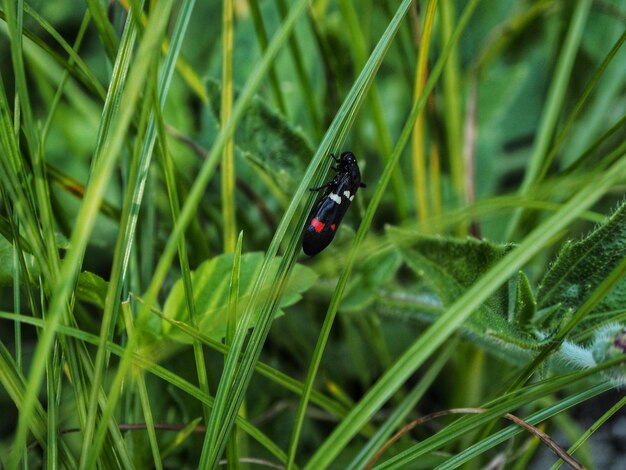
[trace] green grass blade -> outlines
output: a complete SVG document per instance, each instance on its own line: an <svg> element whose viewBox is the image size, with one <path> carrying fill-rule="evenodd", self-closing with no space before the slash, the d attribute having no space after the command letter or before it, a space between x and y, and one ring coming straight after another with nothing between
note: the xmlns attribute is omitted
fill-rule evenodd
<svg viewBox="0 0 626 470"><path fill-rule="evenodd" d="M615 404L612 406L599 418L591 425L587 431L580 436L580 438L576 440L568 450L568 453L571 455L587 441L595 431L599 429L605 422L619 411L626 406L626 395ZM562 466L563 461L559 460L549 470L556 470Z"/></svg>
<svg viewBox="0 0 626 470"><path fill-rule="evenodd" d="M382 425L378 429L375 435L364 445L359 453L345 470L357 470L365 468L378 451L406 419L409 413L414 410L418 402L424 395L435 380L439 375L444 366L449 360L458 344L458 342L452 342L447 345L411 391L407 395Z"/></svg>
<svg viewBox="0 0 626 470"><path fill-rule="evenodd" d="M230 136L227 140L224 147L221 164L221 182L223 226L223 249L226 254L234 251L236 242L235 189L234 136ZM220 115L221 124L224 125L231 118L234 95L233 70L233 37L234 33L233 8L233 0L223 0L222 35L222 79Z"/></svg>
<svg viewBox="0 0 626 470"><path fill-rule="evenodd" d="M345 288L360 245L363 241L393 171L410 136L416 119L422 111L428 97L441 74L444 65L478 3L477 0L468 4L453 34L441 55L412 110L389 160L379 181L355 238L351 251L332 298L308 374L305 391L311 388L325 347L333 320L338 308L342 293ZM419 339L395 362L393 367L373 386L362 400L356 405L348 416L340 423L308 462L305 468L314 469L322 469L328 467L351 438L368 422L370 418L423 362L427 358L426 354L421 362L414 356L417 350L423 354L420 348L424 346L425 341L418 345ZM303 395L299 410L301 421L306 405L306 395ZM443 339L437 343L429 343L433 351L443 343ZM402 4L397 13L401 13L401 8L411 6L409 2Z"/></svg>
<svg viewBox="0 0 626 470"><path fill-rule="evenodd" d="M234 416L242 400L253 370L254 364L257 360L272 321L276 301L291 270L305 212L300 210L298 222L288 235L287 230L292 223L300 202L304 195L313 184L313 174L325 173L330 163L327 155L332 145L343 141L370 86L403 16L409 8L411 2L407 0L403 4L383 35L336 116L311 163L286 212L267 251L265 260L255 284L255 292L261 291L265 285L272 285L272 291L263 305L258 305L254 294L251 298L237 331L234 346L229 354L227 362L216 396L216 411L212 415L204 450L210 455L203 452L202 466L212 467L217 463ZM268 267L287 233L288 238L286 242L285 254L277 275L278 279L266 279ZM239 362L239 352L247 335L247 327L252 311L257 308L261 308L261 315ZM319 171L320 165L324 171ZM322 159L326 160L324 165Z"/></svg>
<svg viewBox="0 0 626 470"><path fill-rule="evenodd" d="M145 356L134 352L129 359L132 366L139 368L154 375L208 406L212 407L214 402L213 398L185 379L162 366L155 364L152 357ZM253 439L260 444L273 455L282 462L286 462L286 453L268 437L257 428L238 416L235 423ZM21 404L25 387L19 385L20 381L25 382L20 374L10 373L16 370L14 366L4 367L0 370L0 383L15 396L16 404ZM60 325L58 331L60 335L66 335L96 346L100 340L98 336L64 325ZM0 318L16 321L35 326L40 329L45 327L45 322L39 319L0 311ZM109 352L121 358L126 354L126 349L109 341L106 346ZM44 429L39 433L34 426L37 422L31 423L33 434L41 436L41 440L45 443L45 413L39 402L37 404L42 411L41 419ZM0 342L0 365L12 364L12 359L2 344ZM131 468L130 461L123 461L124 468ZM287 384L296 382L292 379L288 379ZM65 462L75 462L72 458ZM71 468L76 468L76 464L72 464ZM268 366L264 367L269 370Z"/></svg>
<svg viewBox="0 0 626 470"><path fill-rule="evenodd" d="M592 0L582 0L576 3L567 36L564 41L563 50L556 65L554 77L549 90L545 109L538 127L538 133L520 191L523 194L527 194L535 184L546 157L555 132L570 77L573 64L583 36L586 19L592 4ZM509 240L520 222L521 212L517 211L509 223L508 238Z"/></svg>
<svg viewBox="0 0 626 470"><path fill-rule="evenodd" d="M375 467L377 470L403 468L420 457L439 448L449 442L462 437L473 430L502 416L542 398L551 393L555 393L567 386L614 365L619 361L611 361L600 366L547 380L528 387L517 394L506 394L494 402L482 407L488 409L483 413L464 417L459 419L435 435L426 439ZM581 401L613 388L611 384L604 382L571 397L548 408L548 413L540 412L529 417L532 424L542 421L563 410L568 408ZM506 433L512 432L512 435L522 431L519 427L513 426L506 429ZM497 440L503 435L498 435Z"/></svg>

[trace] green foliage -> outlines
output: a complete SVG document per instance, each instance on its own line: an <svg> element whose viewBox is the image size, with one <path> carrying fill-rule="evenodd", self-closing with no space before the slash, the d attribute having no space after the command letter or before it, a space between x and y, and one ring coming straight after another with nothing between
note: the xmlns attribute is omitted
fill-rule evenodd
<svg viewBox="0 0 626 470"><path fill-rule="evenodd" d="M233 268L233 254L223 254L205 261L192 272L193 296L196 311L194 321L200 333L219 341L225 336L226 330L230 275ZM298 264L294 269L293 275L283 289L275 315L283 315L285 308L301 300L301 293L307 290L315 283L317 276L312 269ZM244 253L241 258L241 270L239 276L239 291L237 295L237 318L246 309L254 283L263 262L263 253ZM172 320L190 322L182 280L179 279L172 288L163 306L166 317ZM170 323L164 322L162 332L164 337L185 342L190 340L184 333L172 328ZM281 259L277 258L272 261L269 270L269 276L275 275L281 263ZM250 327L254 327L259 317L254 315Z"/></svg>
<svg viewBox="0 0 626 470"><path fill-rule="evenodd" d="M296 182L295 176L303 173L305 165L313 150L302 132L296 129L280 115L271 109L266 102L259 97L255 97L242 117L235 133L235 146L242 152L246 159L254 164L270 177L273 185L284 193L292 192ZM218 82L214 80L208 80L206 84L210 106L214 119L218 122L220 114L220 100L221 88Z"/></svg>
<svg viewBox="0 0 626 470"><path fill-rule="evenodd" d="M538 288L534 289L525 273L519 272L516 279L511 278L489 297L463 327L470 339L486 345L495 355L505 355L508 360L529 360L529 352L538 351L563 323L566 315L577 311L620 264L626 256L626 224L624 218L626 202L622 202L611 216L579 242L566 241L543 278ZM447 308L512 249L513 245L500 245L484 240L426 236L406 230L390 229L389 236L401 255L403 263L417 276L414 282L428 286L443 307ZM594 363L580 357L590 358L591 351L597 364L603 362L612 355L606 352L611 349L622 326L614 325L607 330L604 325L616 318L615 312L623 310L625 277L620 276L603 297L560 340L569 342L558 354L560 360L574 367L588 367ZM406 317L437 319L433 309L424 309L417 298L414 303L406 302L401 306L395 305L395 314L402 308ZM576 339L581 331L596 331L596 338L587 346ZM622 383L626 377L611 369L610 376L618 383Z"/></svg>
<svg viewBox="0 0 626 470"><path fill-rule="evenodd" d="M107 282L102 277L90 272L82 272L79 277L76 292L77 298L82 301L96 306L103 309L105 304L106 294L108 287Z"/></svg>
<svg viewBox="0 0 626 470"><path fill-rule="evenodd" d="M537 310L537 303L529 280L524 272L519 271L516 286L515 306L510 319L522 328L528 328Z"/></svg>
<svg viewBox="0 0 626 470"><path fill-rule="evenodd" d="M555 311L547 321L548 326L555 327L566 313L577 310L601 284L626 256L626 202L622 202L609 219L580 241L575 242L569 241L564 244L554 262L541 281L537 294L537 303L539 308L560 307L558 316ZM626 301L626 278L622 278L600 302L589 313L590 317L581 322L580 328L589 327L591 322L597 326L613 317L613 312L623 309Z"/></svg>

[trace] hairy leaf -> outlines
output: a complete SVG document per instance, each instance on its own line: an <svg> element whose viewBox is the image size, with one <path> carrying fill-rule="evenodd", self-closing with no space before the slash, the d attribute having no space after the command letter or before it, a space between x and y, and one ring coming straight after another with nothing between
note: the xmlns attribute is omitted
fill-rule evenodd
<svg viewBox="0 0 626 470"><path fill-rule="evenodd" d="M262 170L266 176L270 178L277 190L285 191L299 183L297 176L303 174L305 164L314 152L311 146L301 132L295 129L279 114L271 110L260 97L255 97L238 125L234 140L236 147L248 161ZM219 83L210 79L207 83L207 90L214 119L219 122L221 93L221 87Z"/></svg>
<svg viewBox="0 0 626 470"><path fill-rule="evenodd" d="M622 203L609 219L580 241L565 243L555 261L542 280L537 295L538 308L546 308L560 305L559 314L552 319L553 324L560 319L565 312L576 310L611 272L626 255L626 204ZM596 307L592 313L606 312L607 315L612 311L623 309L626 302L626 280L622 279ZM593 321L605 321L606 315L595 315Z"/></svg>

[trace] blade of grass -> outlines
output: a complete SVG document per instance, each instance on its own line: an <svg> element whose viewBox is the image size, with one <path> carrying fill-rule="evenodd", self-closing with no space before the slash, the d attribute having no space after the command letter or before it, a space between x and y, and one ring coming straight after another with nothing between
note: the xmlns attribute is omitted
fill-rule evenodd
<svg viewBox="0 0 626 470"><path fill-rule="evenodd" d="M302 59L304 56L299 46L296 34L292 33L288 40L288 44L291 57L301 89L301 94L304 98L306 106L313 130L312 134L316 136L320 134L322 130L322 121L316 105L315 95L310 78L306 70ZM280 15L283 20L287 16L288 8L286 0L277 0L277 5ZM312 48L310 45L307 54L312 54Z"/></svg>
<svg viewBox="0 0 626 470"><path fill-rule="evenodd" d="M373 82L369 96L369 102L377 136L377 141L380 145L379 154L383 164L388 160L392 150L391 135L385 119L384 108L378 87ZM364 34L360 25L352 0L341 0L339 4L346 22L347 28L351 35L351 44L355 63L360 68L367 62L367 47ZM394 195L394 201L399 220L405 220L408 216L408 202L406 185L400 169L396 168L393 174L391 184Z"/></svg>
<svg viewBox="0 0 626 470"><path fill-rule="evenodd" d="M136 379L136 383L147 432L153 457L154 465L157 470L162 470L163 467L159 451L158 443L155 431L154 422L143 370L138 368L133 375ZM132 314L129 302L122 303L122 310L126 331L133 332L133 323Z"/></svg>
<svg viewBox="0 0 626 470"><path fill-rule="evenodd" d="M266 51L268 44L267 33L263 21L258 2L254 0L248 0L251 15L260 49L263 53ZM287 111L276 70L274 66L269 69L268 74L273 94L278 110L283 116L287 116Z"/></svg>
<svg viewBox="0 0 626 470"><path fill-rule="evenodd" d="M73 47L71 46L53 26L35 10L27 4L24 4L24 11L30 16L47 32L51 35L62 49L66 52L69 57L66 61L53 50L50 48L49 44L43 41L32 32L25 30L26 37L53 58L59 62L67 73L72 75L104 101L106 92L94 74L77 52L86 28L91 22L91 16L88 9L85 13Z"/></svg>
<svg viewBox="0 0 626 470"><path fill-rule="evenodd" d="M234 251L236 242L235 189L234 136L231 135L225 143L221 163L221 184L223 228L223 249L226 254ZM234 33L233 12L233 0L223 0L222 5L223 14L222 23L222 78L220 116L221 125L223 126L231 118L233 102L233 37Z"/></svg>
<svg viewBox="0 0 626 470"><path fill-rule="evenodd" d="M327 170L331 163L327 156L332 144L342 142L362 103L386 52L390 46L401 19L410 6L411 0L405 0L399 8L399 12L393 19L372 53L368 62L357 79L321 143L287 209L267 251L264 263L256 280L251 298L237 331L233 347L229 353L216 396L216 406L212 414L200 464L204 468L211 468L217 464L234 417L239 405L242 401L257 360L272 322L277 300L280 295L294 263L296 248L299 244L301 227L305 216L305 211L296 212L304 195L312 184L314 175L320 178ZM270 262L276 254L296 213L299 214L298 223L288 236L281 264L274 279L267 279L267 273ZM252 313L260 307L260 314L241 358L239 354L248 335L248 327ZM258 292L262 291L267 285L272 289L262 305L257 305ZM309 196L309 209L313 201L313 197Z"/></svg>
<svg viewBox="0 0 626 470"><path fill-rule="evenodd" d="M102 42L107 55L111 62L115 62L117 58L119 42L112 25L109 20L103 3L96 0L86 0L87 6L94 21L94 25L98 31L100 39Z"/></svg>
<svg viewBox="0 0 626 470"><path fill-rule="evenodd" d="M428 390L452 355L458 343L456 340L447 345L415 386L395 409L387 419L378 429L375 434L361 449L359 453L350 463L346 470L356 470L363 469L379 451L379 450L392 435L392 434L402 423Z"/></svg>
<svg viewBox="0 0 626 470"><path fill-rule="evenodd" d="M413 187L415 194L416 201L415 201L418 219L422 221L428 218L429 213L428 196L428 186L426 182L426 174L427 174L425 157L426 145L425 140L424 115L422 110L415 121L412 137L412 146L411 153L413 173ZM429 53L429 48L432 35L432 29L435 19L435 14L438 1L429 1L426 9L425 16L424 26L418 54L418 60L415 73L415 80L414 101L418 102L424 91L427 74L427 68Z"/></svg>
<svg viewBox="0 0 626 470"><path fill-rule="evenodd" d="M373 219L374 214L379 206L387 185L412 132L413 127L440 75L447 58L454 47L479 1L475 0L468 4L457 25L456 30L443 50L409 116L396 145L379 181L356 235L346 263L333 294L311 363L305 384L305 391L299 407L295 425L297 430L301 427L307 403L307 394L313 386L313 380L317 372L340 301L361 244ZM322 469L327 468L352 437L368 422L371 417L420 365L423 361L413 367L413 360L408 350L370 390L318 449L305 468L312 469ZM404 2L397 13L404 7L408 10L411 2ZM419 350L415 344L409 349L414 353ZM296 444L290 450L290 454L294 453ZM444 341L442 340L433 349L437 348Z"/></svg>
<svg viewBox="0 0 626 470"><path fill-rule="evenodd" d="M596 430L597 430L610 418L616 413L626 406L626 395L610 408L599 418L591 425L589 429L576 440L568 450L568 453L572 454L586 442ZM549 470L556 470L562 466L563 461L559 459Z"/></svg>
<svg viewBox="0 0 626 470"><path fill-rule="evenodd" d="M173 224L177 225L180 214L180 204L176 181L176 174L172 157L169 149L168 138L160 106L156 106L154 110L160 147L159 155L162 172L165 178ZM194 329L197 325L197 314L194 300L191 273L186 244L186 240L182 237L178 242L179 262L190 323ZM209 390L207 372L202 345L199 341L193 340L194 355L199 388L209 395ZM204 421L208 422L210 412L207 406L203 406Z"/></svg>
<svg viewBox="0 0 626 470"><path fill-rule="evenodd" d="M617 40L603 61L597 69L585 87L567 120L563 125L559 134L556 138L551 150L544 160L543 165L537 176L537 181L541 181L547 173L552 162L561 146L564 142L576 119L584 107L592 92L604 74L607 68L611 63L615 56L626 40L626 31L621 35ZM575 161L571 164L574 165Z"/></svg>
<svg viewBox="0 0 626 470"><path fill-rule="evenodd" d="M237 301L239 294L239 285L240 271L242 248L243 232L240 231L235 249L233 261L233 267L231 275L229 290L228 312L225 342L227 346L231 345L236 330L237 320ZM236 429L234 429L227 444L227 464L229 469L236 470L239 468L239 463L240 455L247 455L239 451L238 441L239 437ZM242 415L241 411L244 411L243 406L239 414Z"/></svg>
<svg viewBox="0 0 626 470"><path fill-rule="evenodd" d="M179 240L194 215L205 187L213 174L214 170L227 138L231 135L244 112L267 69L283 43L297 16L306 5L306 0L300 0L292 10L291 14L278 32L259 64L243 89L237 102L230 120L220 129L208 158L203 165L190 191L186 202L181 211L179 222L175 227L165 247L145 296L145 303L138 315L136 324L141 325L147 318L162 283L168 271ZM128 339L127 347L121 359L110 389L109 400L103 412L103 419L112 416L114 403L119 395L123 380L130 364L130 358L137 341L137 335L131 335Z"/></svg>
<svg viewBox="0 0 626 470"><path fill-rule="evenodd" d="M465 177L466 173L464 164L462 147L464 140L462 119L464 106L462 98L461 80L459 68L459 57L458 48L454 48L444 68L442 75L442 90L443 112L445 140L449 164L451 181L457 203L461 206L465 204L466 188ZM452 33L455 19L455 13L454 2L442 1L440 8L441 29L442 43L445 44ZM467 234L467 227L459 227L459 234Z"/></svg>
<svg viewBox="0 0 626 470"><path fill-rule="evenodd" d="M559 53L554 75L547 98L546 106L543 112L538 128L538 133L520 190L521 195L527 195L534 187L553 138L563 104L575 57L581 42L587 17L592 4L592 0L581 0L575 4L574 10L562 49ZM517 228L523 212L519 210L514 213L509 224L507 239L511 240L514 232Z"/></svg>

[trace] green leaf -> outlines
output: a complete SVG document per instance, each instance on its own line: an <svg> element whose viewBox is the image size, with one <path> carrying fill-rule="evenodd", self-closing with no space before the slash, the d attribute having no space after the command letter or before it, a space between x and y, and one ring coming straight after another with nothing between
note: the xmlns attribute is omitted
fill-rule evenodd
<svg viewBox="0 0 626 470"><path fill-rule="evenodd" d="M91 272L86 271L80 273L77 286L76 293L78 299L96 306L102 309L104 309L105 300L108 287L108 283L101 277Z"/></svg>
<svg viewBox="0 0 626 470"><path fill-rule="evenodd" d="M7 240L4 237L0 236L0 286L11 286L14 280L13 273L19 267L14 265L13 250L13 245ZM32 270L36 265L33 256L25 252L22 253L26 261ZM26 276L20 276L20 281L22 284L26 280Z"/></svg>
<svg viewBox="0 0 626 470"><path fill-rule="evenodd" d="M398 229L390 228L389 233L403 255L403 261L428 285L435 291L445 306L451 305L457 299L486 272L512 249L514 245L499 245L486 240L478 240L471 238L461 239L439 236L428 236ZM492 312L507 317L509 298L508 288L505 284L497 290L495 294L490 297L485 304Z"/></svg>
<svg viewBox="0 0 626 470"><path fill-rule="evenodd" d="M202 417L197 417L176 434L174 438L167 445L162 452L162 454L164 457L170 454L178 449L189 437L195 431L197 426L202 422Z"/></svg>
<svg viewBox="0 0 626 470"><path fill-rule="evenodd" d="M261 170L271 180L272 185L267 187L288 192L300 183L298 176L304 173L304 163L309 161L314 151L302 132L294 128L279 114L275 112L259 97L255 96L238 124L234 140L236 147L248 161ZM221 85L213 80L208 80L206 85L212 114L214 119L219 122L220 116Z"/></svg>
<svg viewBox="0 0 626 470"><path fill-rule="evenodd" d="M486 240L478 240L471 238L460 239L440 236L429 236L395 228L388 228L388 232L398 247L404 262L418 277L416 284L401 303L395 302L393 306L396 312L422 321L426 319L434 321L442 312L435 308L432 300L428 302L422 287L424 283L436 294L444 309L456 302L483 274L487 272L512 249L513 245L499 245ZM529 359L529 352L534 350L541 344L532 334L509 320L509 313L510 291L514 292L509 281L496 290L464 324L462 328L467 338L483 346L492 353L510 362L524 361ZM524 295L519 300L527 301L533 296L529 286L519 288Z"/></svg>
<svg viewBox="0 0 626 470"><path fill-rule="evenodd" d="M622 203L609 219L580 241L565 243L555 261L542 280L537 295L538 307L543 309L560 305L561 307L551 320L552 325L557 324L566 312L577 310L626 255L626 204ZM592 313L621 310L626 302L626 280L622 279L595 308ZM600 322L606 320L605 315L594 315L594 321ZM580 327L589 326L588 322L583 321Z"/></svg>
<svg viewBox="0 0 626 470"><path fill-rule="evenodd" d="M224 337L226 331L227 319L229 283L233 266L233 254L223 254L201 264L192 274L193 294L196 307L196 320L198 328L202 333L218 340ZM296 265L280 299L275 316L283 315L282 309L297 302L301 298L300 294L310 288L318 278L315 272L309 268L301 265ZM248 305L250 293L263 261L263 253L255 252L242 255L237 306L238 318ZM165 316L174 320L188 321L189 317L182 280L178 280L174 285L164 305ZM169 323L163 323L164 335L181 342L190 343L189 337L177 329L173 329ZM282 259L278 257L273 260L269 269L275 275ZM257 320L256 314L252 322L253 327Z"/></svg>
<svg viewBox="0 0 626 470"><path fill-rule="evenodd" d="M402 259L399 253L395 250L391 252L387 251L383 251L366 260L359 272L353 275L353 279L342 301L340 308L343 311L355 311L364 309L376 299L379 290L385 282L392 278L402 263Z"/></svg>
<svg viewBox="0 0 626 470"><path fill-rule="evenodd" d="M523 328L527 328L534 316L537 306L529 280L523 271L519 271L517 279L515 305L511 318L514 323Z"/></svg>

